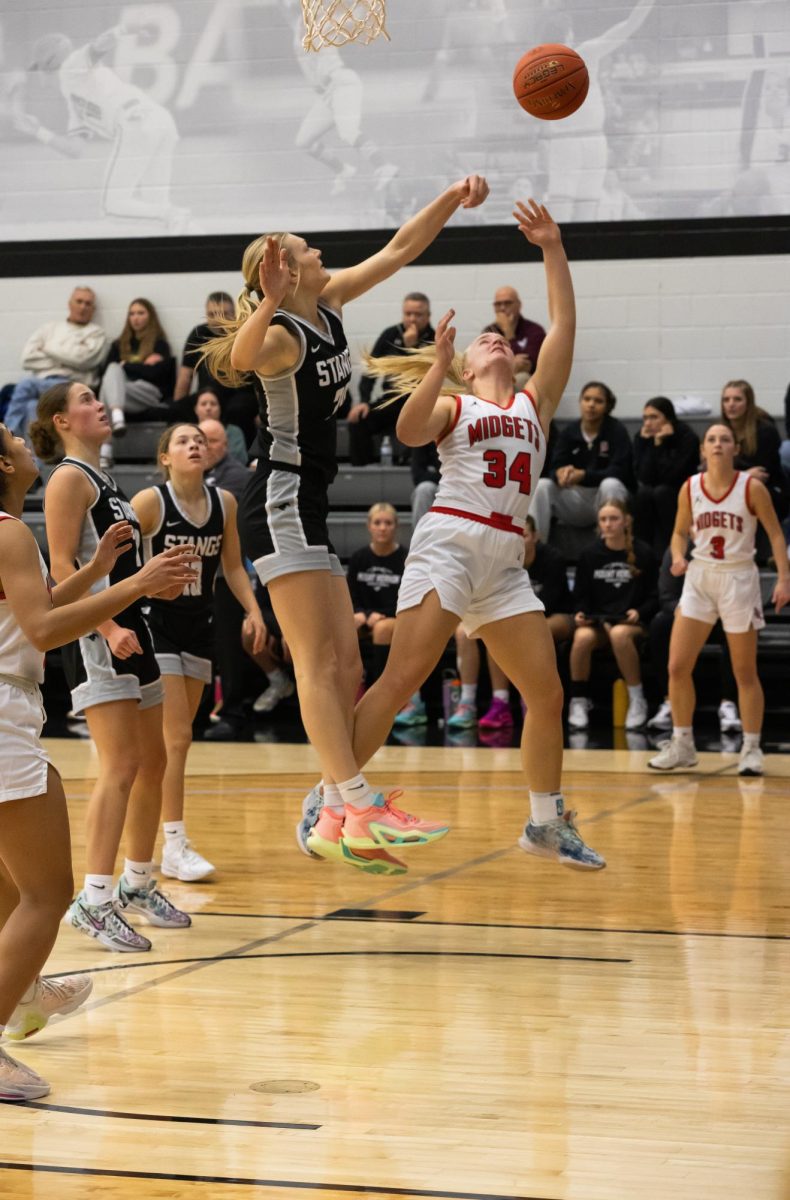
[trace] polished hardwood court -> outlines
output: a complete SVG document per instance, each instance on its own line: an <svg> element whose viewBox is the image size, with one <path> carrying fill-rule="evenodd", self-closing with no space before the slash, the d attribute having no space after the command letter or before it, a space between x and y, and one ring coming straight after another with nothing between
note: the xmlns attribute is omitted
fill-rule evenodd
<svg viewBox="0 0 790 1200"><path fill-rule="evenodd" d="M191 931L151 930L152 954L115 955L65 927L48 970L95 972L90 1002L14 1051L53 1083L52 1095L42 1102L0 1108L0 1197L10 1200L217 1200L368 1197L444 1197L450 1200L787 1200L790 1195L790 882L790 757L768 757L766 779L737 779L734 756L703 755L697 772L669 778L648 773L642 752L569 752L565 791L586 840L608 858L608 870L587 875L527 856L515 846L527 809L515 751L387 748L370 769L374 782L405 788L404 807L452 821L452 834L433 847L405 850L409 874L386 880L305 859L292 837L303 795L316 776L308 746L194 747L189 780L189 828L197 847L219 866L215 878L196 884L167 883L168 894L195 917ZM72 813L77 877L82 873L82 819L93 766L89 743L53 742L52 755L63 772Z"/></svg>

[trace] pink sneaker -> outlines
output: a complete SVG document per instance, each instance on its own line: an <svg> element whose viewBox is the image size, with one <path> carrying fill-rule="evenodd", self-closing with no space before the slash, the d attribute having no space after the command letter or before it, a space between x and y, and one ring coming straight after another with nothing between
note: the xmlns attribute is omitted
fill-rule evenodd
<svg viewBox="0 0 790 1200"><path fill-rule="evenodd" d="M513 717L509 705L500 699L494 698L487 712L479 721L479 728L495 730L513 727Z"/></svg>
<svg viewBox="0 0 790 1200"><path fill-rule="evenodd" d="M386 798L380 793L375 795L371 806L361 811L346 805L342 837L345 846L355 851L396 845L401 846L428 844L443 837L449 832L449 825L423 820L396 808L393 803L402 793L396 790Z"/></svg>

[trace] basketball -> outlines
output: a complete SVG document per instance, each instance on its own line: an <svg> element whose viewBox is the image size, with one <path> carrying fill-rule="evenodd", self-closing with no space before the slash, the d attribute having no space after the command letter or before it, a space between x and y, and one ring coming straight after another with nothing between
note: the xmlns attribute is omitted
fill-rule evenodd
<svg viewBox="0 0 790 1200"><path fill-rule="evenodd" d="M547 44L536 47L524 54L515 67L513 82L514 93L520 106L532 116L545 120L556 120L569 116L579 108L587 96L589 85L589 75L583 59L571 48L558 44Z"/></svg>

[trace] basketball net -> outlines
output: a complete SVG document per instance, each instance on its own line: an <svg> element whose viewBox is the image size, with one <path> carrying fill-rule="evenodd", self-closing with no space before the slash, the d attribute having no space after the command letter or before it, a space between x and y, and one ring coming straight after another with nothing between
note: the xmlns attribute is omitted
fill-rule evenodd
<svg viewBox="0 0 790 1200"><path fill-rule="evenodd" d="M386 13L386 0L301 0L303 16L306 29L302 44L307 51L317 51L326 46L340 47L357 39L366 45L380 35L390 40L385 27Z"/></svg>

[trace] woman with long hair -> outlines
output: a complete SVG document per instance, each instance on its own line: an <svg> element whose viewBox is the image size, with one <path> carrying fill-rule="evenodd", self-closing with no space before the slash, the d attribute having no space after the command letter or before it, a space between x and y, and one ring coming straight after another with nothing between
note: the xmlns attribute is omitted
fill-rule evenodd
<svg viewBox="0 0 790 1200"><path fill-rule="evenodd" d="M760 741L765 699L757 670L757 637L764 623L759 575L754 559L758 523L764 527L776 560L778 579L771 598L778 611L790 601L790 571L783 534L766 486L758 478L735 467L739 446L729 425L715 424L707 429L702 445L705 469L689 479L679 492L677 517L672 539L672 573L685 579L672 630L669 663L669 694L673 726L672 737L647 764L657 770L688 769L698 765L693 735L695 692L692 675L698 656L718 619L722 622L737 684L743 738L738 773L746 776L763 775L764 766ZM694 540L690 563L685 556L691 532Z"/></svg>
<svg viewBox="0 0 790 1200"><path fill-rule="evenodd" d="M63 660L74 712L84 712L98 755L98 776L88 805L85 885L69 909L69 922L111 950L148 951L152 943L129 924L127 915L138 915L154 926L187 928L192 922L158 890L153 874L153 855L161 805L161 785L167 763L162 728L163 687L141 601L135 600L113 619L104 620L93 631L64 647ZM48 480L45 495L46 526L52 575L61 584L90 559L97 541L114 521L128 520L133 532L134 550L119 559L103 583L112 584L140 568L142 543L138 519L127 498L100 466L100 449L112 435L105 406L85 384L59 384L41 397L30 435L35 451L43 461L60 460ZM124 826L127 839L127 855L121 876L113 892L113 873Z"/></svg>
<svg viewBox="0 0 790 1200"><path fill-rule="evenodd" d="M380 680L362 697L356 711L353 748L361 768L386 739L397 711L434 668L460 620L470 636L479 636L528 704L521 745L523 766L530 797L530 815L519 843L525 851L585 870L605 867L604 858L583 843L561 793L563 695L552 638L543 609L523 568L523 525L545 458L546 432L562 396L571 368L575 331L575 304L572 280L559 229L545 208L530 200L514 212L520 232L543 252L551 325L528 391L513 393L513 352L502 334L489 331L476 338L461 356L455 354L451 309L438 324L435 345L408 356L372 360L367 366L398 380L400 393L410 393L398 420L397 435L407 446L437 441L441 463L441 480L434 504L415 529L399 594L397 619L389 659ZM337 819L325 807L307 837L310 850L324 856L337 835ZM368 844L369 828L348 814L341 839L353 851Z"/></svg>
<svg viewBox="0 0 790 1200"><path fill-rule="evenodd" d="M628 690L628 706L624 728L635 731L647 722L648 708L642 685L641 668L637 644L645 637L650 620L657 609L656 595L658 563L649 546L633 537L631 514L626 503L609 499L598 510L598 539L580 552L577 564L573 593L575 627L570 657L571 695L568 722L571 728L584 730L589 724L591 659L594 650L610 646Z"/></svg>
<svg viewBox="0 0 790 1200"><path fill-rule="evenodd" d="M788 513L788 494L780 457L781 438L775 423L768 413L757 405L754 389L748 381L740 379L727 382L722 389L721 402L721 419L732 431L738 446L735 467L760 481L768 490L778 517L781 521Z"/></svg>
<svg viewBox="0 0 790 1200"><path fill-rule="evenodd" d="M198 881L213 871L215 867L196 851L187 836L184 818L185 767L192 740L192 726L205 687L213 682L213 584L220 564L229 587L245 611L243 632L252 638L252 651L258 654L265 644L266 632L261 612L241 557L236 521L237 503L231 493L204 483L208 452L205 436L197 425L175 424L164 431L157 447L157 461L166 482L138 493L131 499L144 540L145 558L160 552L170 545L192 543L200 556L200 571L173 600L151 599L147 617L164 688L163 720L167 763L163 781L162 820L165 841L161 865L162 874L183 881Z"/></svg>
<svg viewBox="0 0 790 1200"><path fill-rule="evenodd" d="M122 332L110 347L99 394L101 400L109 411L113 434L122 437L126 427L126 414L143 414L160 406L165 398L173 390L175 362L155 307L151 301L139 296L130 303ZM112 465L110 442L103 446L103 461L105 465Z"/></svg>
<svg viewBox="0 0 790 1200"><path fill-rule="evenodd" d="M485 200L489 188L482 177L470 176L453 185L408 221L376 255L331 276L322 263L320 250L291 233L262 236L247 246L242 263L244 286L237 303L237 318L226 325L227 334L207 342L204 355L211 372L223 382L236 386L247 373L255 372L260 390L261 428L258 436L256 472L239 505L239 527L243 552L251 559L262 583L268 586L273 609L293 659L302 719L322 765L324 805L336 815L338 832L345 812L366 826L374 826L389 845L426 843L445 835L446 825L421 821L395 809L359 772L351 743L354 701L361 681L361 662L348 585L327 531L328 487L336 472L336 413L344 401L351 376L350 356L340 310L422 254L459 207L474 208ZM374 873L399 873L406 869L369 833L366 847L358 853L335 841L335 858ZM312 792L305 804L316 803Z"/></svg>
<svg viewBox="0 0 790 1200"><path fill-rule="evenodd" d="M666 397L656 396L646 402L643 408L642 425L633 440L634 471L637 487L633 503L635 535L653 548L654 552L660 557L668 545L674 524L678 489L685 480L699 468L699 439L692 428L678 418L672 401Z"/></svg>
<svg viewBox="0 0 790 1200"><path fill-rule="evenodd" d="M110 526L94 546L90 559L54 588L32 534L21 521L25 495L38 476L38 468L26 444L0 424L0 729L3 751L0 767L0 1033L13 1040L22 1040L41 1031L53 1014L74 1011L91 994L91 977L80 975L44 979L39 975L55 942L59 923L72 894L71 845L66 801L60 776L49 761L40 741L44 715L39 687L44 677L44 652L85 634L148 593L183 583L191 577L194 557L189 547L176 548L148 563L142 570L85 597L86 592L105 581L119 559L130 557L132 527L122 519ZM51 1087L44 1079L0 1049L0 1101L26 1101L47 1095Z"/></svg>

